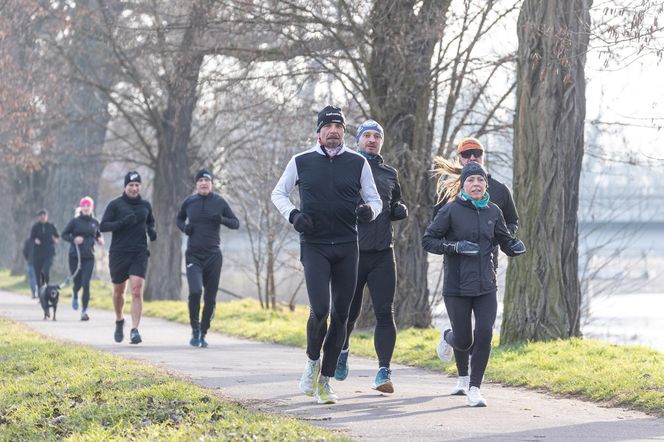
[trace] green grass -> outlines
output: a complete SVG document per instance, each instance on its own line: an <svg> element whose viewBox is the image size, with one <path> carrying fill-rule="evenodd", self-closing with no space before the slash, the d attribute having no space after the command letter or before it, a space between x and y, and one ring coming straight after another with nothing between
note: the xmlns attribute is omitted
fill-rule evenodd
<svg viewBox="0 0 664 442"><path fill-rule="evenodd" d="M617 405L664 416L664 353L636 346L614 345L590 339L570 339L541 343L530 343L514 347L495 346L485 376L485 380L513 386L521 386L563 395L569 395L610 405ZM257 340L304 347L306 342L305 330L308 306L297 306L296 311L264 311L255 300L245 299L218 305L211 330ZM407 329L399 331L393 362L436 370L451 374L455 373L454 363L441 364L434 351L440 335L433 329ZM185 301L157 301L144 304L144 314L188 324L187 307ZM352 336L352 353L375 358L372 333L357 330ZM92 306L111 309L110 287L95 281ZM28 289L5 271L0 273L0 288L27 293Z"/></svg>
<svg viewBox="0 0 664 442"><path fill-rule="evenodd" d="M62 343L44 338L26 327L0 318L0 440L140 440L198 441L203 440L315 440L340 439L332 433L292 419L250 411L237 404L221 400L211 392L180 380L146 364L110 355L82 346Z"/></svg>

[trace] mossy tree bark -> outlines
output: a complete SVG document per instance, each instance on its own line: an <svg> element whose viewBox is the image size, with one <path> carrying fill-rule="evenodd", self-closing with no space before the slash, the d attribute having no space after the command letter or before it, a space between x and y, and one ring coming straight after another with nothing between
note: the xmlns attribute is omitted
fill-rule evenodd
<svg viewBox="0 0 664 442"><path fill-rule="evenodd" d="M514 198L520 214L520 236L529 248L527 255L511 260L508 267L501 343L506 344L530 340L546 340L580 335L581 292L578 276L578 230L577 213L579 198L579 182L584 149L585 89L584 68L589 37L591 0L563 0L554 2L543 0L526 0L523 4L518 23L518 77L514 143Z"/></svg>

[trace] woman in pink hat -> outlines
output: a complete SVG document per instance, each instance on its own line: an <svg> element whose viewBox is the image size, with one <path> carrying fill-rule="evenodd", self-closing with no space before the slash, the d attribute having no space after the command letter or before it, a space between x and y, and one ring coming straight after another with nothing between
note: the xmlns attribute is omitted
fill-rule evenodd
<svg viewBox="0 0 664 442"><path fill-rule="evenodd" d="M62 234L63 239L71 243L69 254L69 267L72 274L78 269L74 281L72 300L72 306L75 311L79 308L78 293L81 288L83 289L82 300L81 321L89 320L87 309L90 296L90 282L95 264L94 249L95 244L103 245L104 241L99 230L99 221L94 218L93 214L94 202L91 197L87 196L80 200L76 215L67 225ZM79 265L79 253L80 255L80 268ZM80 251L77 253L77 246Z"/></svg>

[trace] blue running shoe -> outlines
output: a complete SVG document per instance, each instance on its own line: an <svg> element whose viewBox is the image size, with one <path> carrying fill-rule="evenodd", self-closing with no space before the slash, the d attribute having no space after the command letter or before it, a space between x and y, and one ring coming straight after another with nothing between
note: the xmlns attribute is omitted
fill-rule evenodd
<svg viewBox="0 0 664 442"><path fill-rule="evenodd" d="M347 378L349 371L348 359L349 355L349 349L344 351L342 350L338 358L338 359L335 371L335 379L339 381L343 381Z"/></svg>
<svg viewBox="0 0 664 442"><path fill-rule="evenodd" d="M394 393L394 388L391 379L391 370L386 367L381 367L376 375L374 384L372 388L383 393Z"/></svg>

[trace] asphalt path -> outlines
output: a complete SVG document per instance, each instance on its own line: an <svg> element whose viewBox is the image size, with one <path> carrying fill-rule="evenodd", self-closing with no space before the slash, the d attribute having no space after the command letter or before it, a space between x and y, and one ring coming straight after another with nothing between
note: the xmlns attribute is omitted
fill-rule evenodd
<svg viewBox="0 0 664 442"><path fill-rule="evenodd" d="M37 302L29 297L0 291L0 315L22 323L46 336L85 345L110 353L147 362L246 405L252 409L291 416L348 435L357 440L432 441L460 440L551 441L611 441L664 440L664 419L618 408L608 408L582 400L562 398L525 389L504 387L493 383L483 383L482 392L488 403L487 408L468 408L464 397L447 395L455 382L452 377L426 370L398 365L392 366L395 394L384 395L370 388L378 366L375 361L350 354L350 376L343 382L332 381L340 399L336 405L319 405L298 391L298 383L306 358L302 349L235 338L215 333L208 334L209 347L205 349L189 347L190 328L185 325L154 318L143 318L140 329L144 342L136 346L128 343L128 324L125 331L125 342L118 344L113 341L114 314L108 311L91 309L89 322L80 322L80 312L73 311L65 298L59 307L57 322L42 320L43 314Z"/></svg>

